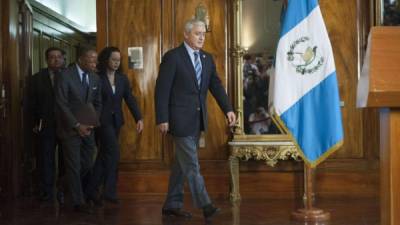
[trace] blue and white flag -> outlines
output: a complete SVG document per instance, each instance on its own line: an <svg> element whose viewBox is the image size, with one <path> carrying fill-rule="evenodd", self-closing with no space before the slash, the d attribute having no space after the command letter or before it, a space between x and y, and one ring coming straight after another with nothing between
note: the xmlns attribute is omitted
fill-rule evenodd
<svg viewBox="0 0 400 225"><path fill-rule="evenodd" d="M314 167L337 149L343 144L343 132L336 72L332 49L320 9L318 0L288 0L287 6L282 23L280 39L278 43L274 76L271 81L272 97L272 110L274 117L292 138L300 151L301 155L306 163Z"/></svg>

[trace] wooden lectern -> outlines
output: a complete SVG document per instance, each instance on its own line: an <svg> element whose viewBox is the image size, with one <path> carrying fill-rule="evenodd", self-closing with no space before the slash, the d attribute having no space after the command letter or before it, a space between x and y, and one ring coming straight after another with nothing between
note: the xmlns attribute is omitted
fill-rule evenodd
<svg viewBox="0 0 400 225"><path fill-rule="evenodd" d="M384 27L373 27L371 31L369 79L369 88L367 102L367 107L371 107L380 108L379 112L380 122L380 187L381 225L400 225L400 27Z"/></svg>

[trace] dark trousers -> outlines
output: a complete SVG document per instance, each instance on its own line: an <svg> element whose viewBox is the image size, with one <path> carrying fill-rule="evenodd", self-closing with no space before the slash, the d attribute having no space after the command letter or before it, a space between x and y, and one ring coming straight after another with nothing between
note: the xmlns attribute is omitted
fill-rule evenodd
<svg viewBox="0 0 400 225"><path fill-rule="evenodd" d="M96 149L93 131L90 136L85 137L81 137L77 135L66 138L62 141L63 150L66 169L66 175L69 188L72 198L72 203L75 205L80 205L85 203L85 197L83 193L84 188L83 183L93 166L94 159L96 154Z"/></svg>
<svg viewBox="0 0 400 225"><path fill-rule="evenodd" d="M97 197L100 185L104 184L103 194L104 198L113 199L117 199L117 189L118 167L120 156L119 145L118 141L119 133L120 129L112 125L102 125L97 131L99 142L99 150L89 183L87 194L92 197Z"/></svg>
<svg viewBox="0 0 400 225"><path fill-rule="evenodd" d="M51 197L54 197L54 190L56 179L57 172L60 179L64 174L64 165L63 161L61 144L60 140L56 137L56 129L47 127L42 130L39 134L39 151L38 159L40 171L40 181L41 189L42 193ZM57 146L58 148L59 155L58 160L58 166L56 169L56 156Z"/></svg>

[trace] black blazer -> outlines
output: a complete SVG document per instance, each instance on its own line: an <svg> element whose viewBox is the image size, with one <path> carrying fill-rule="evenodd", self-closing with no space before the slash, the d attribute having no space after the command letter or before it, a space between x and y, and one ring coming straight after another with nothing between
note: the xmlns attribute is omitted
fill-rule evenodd
<svg viewBox="0 0 400 225"><path fill-rule="evenodd" d="M101 126L105 126L112 125L119 128L124 124L124 118L122 108L122 100L124 99L136 122L142 119L140 111L135 98L132 94L131 87L128 78L124 74L116 73L115 76L115 85L116 87L115 94L113 93L111 85L106 74L99 74L102 86L101 90L102 102L103 107L102 108L100 119Z"/></svg>
<svg viewBox="0 0 400 225"><path fill-rule="evenodd" d="M56 84L56 115L58 124L57 129L57 133L62 139L71 136L78 135L78 132L74 129L78 121L72 112L77 111L84 105L92 104L96 112L95 116L99 117L102 108L101 99L101 89L100 80L97 74L93 73L88 73L89 83L89 87L87 95L87 99L83 88L78 70L75 63L62 72L58 78Z"/></svg>
<svg viewBox="0 0 400 225"><path fill-rule="evenodd" d="M168 122L170 133L175 136L192 136L197 134L202 128L207 129L207 107L206 100L209 89L216 100L221 109L226 113L233 110L229 101L225 90L221 83L216 71L216 67L213 59L211 55L204 51L200 51L200 57L202 65L202 73L201 88L198 87L195 71L188 52L183 43L180 46L169 51L163 56L156 83L155 93L156 113L156 124Z"/></svg>
<svg viewBox="0 0 400 225"><path fill-rule="evenodd" d="M42 121L42 129L50 128L54 129L56 125L55 112L55 96L54 89L52 85L50 76L48 68L46 68L41 70L37 73L32 76L28 82L29 90L28 102L30 111L32 112L34 124L37 125L41 119ZM56 73L54 76L54 81L59 74Z"/></svg>

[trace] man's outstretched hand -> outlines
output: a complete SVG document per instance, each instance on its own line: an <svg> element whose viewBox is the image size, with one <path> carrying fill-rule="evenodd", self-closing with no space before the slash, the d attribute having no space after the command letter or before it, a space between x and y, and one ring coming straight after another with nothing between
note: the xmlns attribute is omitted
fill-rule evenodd
<svg viewBox="0 0 400 225"><path fill-rule="evenodd" d="M236 117L233 111L228 112L226 115L228 120L228 124L231 128L232 127L235 125L236 121Z"/></svg>

